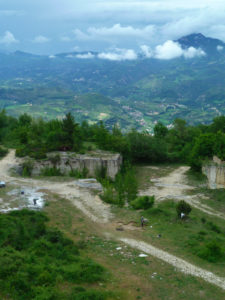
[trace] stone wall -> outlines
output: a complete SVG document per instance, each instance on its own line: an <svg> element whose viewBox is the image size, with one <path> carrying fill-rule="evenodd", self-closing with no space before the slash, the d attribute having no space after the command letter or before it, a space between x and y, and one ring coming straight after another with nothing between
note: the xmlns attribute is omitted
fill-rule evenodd
<svg viewBox="0 0 225 300"><path fill-rule="evenodd" d="M225 162L220 160L218 157L214 156L213 159L213 161L209 163L204 165L202 168L202 172L207 176L209 184L209 187L213 189L220 188L225 188Z"/></svg>
<svg viewBox="0 0 225 300"><path fill-rule="evenodd" d="M105 168L107 176L113 180L120 169L122 162L122 156L119 154L114 154L107 152L100 151L96 151L91 153L82 155L69 152L52 152L47 155L48 158L44 160L35 161L34 164L32 175L40 175L41 171L45 168L50 168L55 167L59 169L62 173L67 174L72 170L77 170L81 171L85 168L88 172L88 177L95 177L96 173L96 170L100 170L101 168ZM57 159L58 156L61 159Z"/></svg>

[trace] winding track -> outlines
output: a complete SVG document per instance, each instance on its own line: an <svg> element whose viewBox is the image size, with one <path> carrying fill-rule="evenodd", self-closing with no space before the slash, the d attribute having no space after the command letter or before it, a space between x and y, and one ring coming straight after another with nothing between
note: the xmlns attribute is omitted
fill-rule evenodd
<svg viewBox="0 0 225 300"><path fill-rule="evenodd" d="M17 186L25 185L47 190L62 197L68 199L88 217L95 222L100 223L110 223L113 216L110 211L110 206L103 203L98 196L93 195L89 189L80 188L72 182L64 183L58 183L47 181L22 178L17 178L10 176L9 169L18 164L20 160L15 158L15 151L11 150L7 156L0 161L0 179ZM127 238L123 236L122 238L116 238L125 243L133 248L135 248L145 252L159 259L160 259L173 266L178 270L185 274L189 274L196 277L199 277L210 283L215 285L225 290L225 278L219 277L212 273L187 262L186 261L157 248L147 243L133 239ZM174 187L178 198L182 196L185 190L191 187L179 183L184 181L183 180L184 173L186 172L186 167L180 167L167 176L157 181L159 186L163 187L160 191L161 195L158 199L166 195L170 195L174 194ZM112 232L106 232L107 235L113 236ZM199 209L203 209L198 206Z"/></svg>

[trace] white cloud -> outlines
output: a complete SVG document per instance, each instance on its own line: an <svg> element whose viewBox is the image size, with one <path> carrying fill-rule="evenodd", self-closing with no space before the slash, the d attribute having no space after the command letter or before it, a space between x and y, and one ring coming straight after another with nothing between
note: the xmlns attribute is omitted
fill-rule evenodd
<svg viewBox="0 0 225 300"><path fill-rule="evenodd" d="M156 46L155 50L155 54L154 57L158 59L163 59L168 60L166 59L171 59L182 56L183 52L183 51L179 43L173 42L172 40L168 40L162 45L160 45Z"/></svg>
<svg viewBox="0 0 225 300"><path fill-rule="evenodd" d="M164 44L156 46L154 53L154 58L167 60L176 58L181 57L189 58L200 57L206 55L204 51L203 50L199 48L197 49L193 47L190 47L186 49L182 49L181 45L178 43L171 40L169 40L164 43Z"/></svg>
<svg viewBox="0 0 225 300"><path fill-rule="evenodd" d="M95 57L95 55L94 55L90 52L83 54L77 54L76 57L80 59L91 59Z"/></svg>
<svg viewBox="0 0 225 300"><path fill-rule="evenodd" d="M137 55L134 50L130 49L120 49L116 48L114 52L103 52L99 54L98 53L98 58L103 59L114 61L132 60L133 60L137 59Z"/></svg>
<svg viewBox="0 0 225 300"><path fill-rule="evenodd" d="M200 48L197 49L193 47L189 47L188 49L183 50L183 56L186 58L191 58L204 56L207 54Z"/></svg>
<svg viewBox="0 0 225 300"><path fill-rule="evenodd" d="M6 31L4 35L5 36L0 37L0 44L4 44L8 46L8 45L12 44L17 43L19 42L10 31Z"/></svg>
<svg viewBox="0 0 225 300"><path fill-rule="evenodd" d="M56 58L56 56L54 55L49 55L49 58L52 59Z"/></svg>
<svg viewBox="0 0 225 300"><path fill-rule="evenodd" d="M150 47L146 45L144 45L140 46L140 47L143 54L146 58L151 58L153 55L153 53Z"/></svg>
<svg viewBox="0 0 225 300"><path fill-rule="evenodd" d="M217 51L219 51L219 52L223 50L225 48L223 46L219 45L217 47Z"/></svg>
<svg viewBox="0 0 225 300"><path fill-rule="evenodd" d="M46 43L50 41L50 39L42 35L38 35L40 36L36 36L33 41L34 43L38 43L41 44Z"/></svg>

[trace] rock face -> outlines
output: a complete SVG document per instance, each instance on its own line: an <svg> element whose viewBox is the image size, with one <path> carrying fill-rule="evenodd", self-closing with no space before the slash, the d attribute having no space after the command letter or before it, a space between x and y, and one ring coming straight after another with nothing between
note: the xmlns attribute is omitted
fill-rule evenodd
<svg viewBox="0 0 225 300"><path fill-rule="evenodd" d="M70 171L75 170L81 172L86 172L87 176L96 177L96 172L100 171L104 169L106 173L106 175L112 179L114 179L116 175L119 171L122 163L122 156L119 154L115 154L107 152L99 151L95 151L97 152L92 152L86 155L82 155L70 152L52 152L47 155L47 159L43 160L35 161L32 173L32 175L40 175L43 169L56 167L58 169L64 174L68 174Z"/></svg>
<svg viewBox="0 0 225 300"><path fill-rule="evenodd" d="M214 156L212 162L203 166L202 169L203 175L204 173L207 177L209 182L209 187L212 189L221 188L225 188L225 162L220 160L218 157Z"/></svg>

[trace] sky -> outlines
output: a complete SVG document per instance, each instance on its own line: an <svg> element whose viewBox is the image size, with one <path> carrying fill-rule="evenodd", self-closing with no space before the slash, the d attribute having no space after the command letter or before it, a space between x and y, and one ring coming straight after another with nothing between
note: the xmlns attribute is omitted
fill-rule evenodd
<svg viewBox="0 0 225 300"><path fill-rule="evenodd" d="M207 36L220 39L225 42L225 1L215 0L150 0L146 1L124 0L119 1L106 0L0 0L0 51L12 51L19 50L32 53L53 55L57 53L79 51L99 51L99 58L112 60L135 59L139 50L147 57L155 57L161 59L173 59L174 53L178 56L191 57L205 55L200 49L189 49L185 53L173 40L192 33L201 33ZM85 56L80 55L80 59L94 58L92 53L86 53Z"/></svg>

